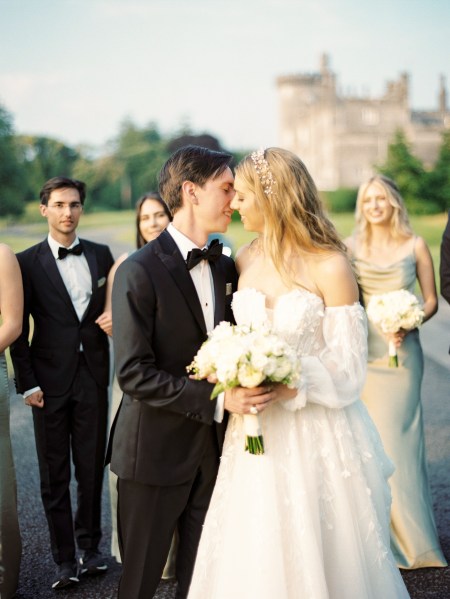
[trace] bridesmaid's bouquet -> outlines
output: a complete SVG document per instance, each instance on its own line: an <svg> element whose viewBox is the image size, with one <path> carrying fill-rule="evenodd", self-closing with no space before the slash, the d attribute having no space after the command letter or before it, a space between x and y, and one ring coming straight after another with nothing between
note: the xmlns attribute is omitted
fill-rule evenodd
<svg viewBox="0 0 450 599"><path fill-rule="evenodd" d="M405 289L401 289L383 294L371 296L367 308L367 313L368 319L384 333L395 333L402 329L409 330L419 326L423 322L424 314L423 308L416 296ZM389 343L389 367L398 367L398 360L396 347L391 340Z"/></svg>
<svg viewBox="0 0 450 599"><path fill-rule="evenodd" d="M271 382L282 383L294 388L299 385L300 373L300 361L295 350L285 341L265 326L256 329L243 325L232 325L227 322L221 322L208 335L208 339L203 343L193 361L187 368L188 372L193 373L196 379L204 379L213 376L217 381L211 395L212 400L222 392L237 386L251 388ZM264 454L264 444L258 414L243 415L246 438L245 450L252 454Z"/></svg>

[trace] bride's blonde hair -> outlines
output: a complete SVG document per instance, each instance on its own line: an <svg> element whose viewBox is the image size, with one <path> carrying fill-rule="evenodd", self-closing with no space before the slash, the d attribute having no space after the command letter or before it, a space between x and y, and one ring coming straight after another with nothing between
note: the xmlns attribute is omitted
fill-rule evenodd
<svg viewBox="0 0 450 599"><path fill-rule="evenodd" d="M397 186L393 180L383 175L375 175L360 185L358 192L355 211L356 231L356 235L362 246L366 248L370 245L371 237L371 226L364 214L362 208L364 199L369 186L375 183L381 187L386 195L387 200L393 209L392 216L390 222L390 233L394 239L409 238L414 234L410 224L404 201Z"/></svg>
<svg viewBox="0 0 450 599"><path fill-rule="evenodd" d="M247 155L237 166L236 171L256 197L256 201L263 214L265 226L262 238L263 250L271 259L284 280L297 284L294 275L285 258L286 252L300 250L306 252L328 252L337 251L345 253L345 248L334 226L328 218L314 182L305 165L296 155L289 151L279 148L274 147Z"/></svg>

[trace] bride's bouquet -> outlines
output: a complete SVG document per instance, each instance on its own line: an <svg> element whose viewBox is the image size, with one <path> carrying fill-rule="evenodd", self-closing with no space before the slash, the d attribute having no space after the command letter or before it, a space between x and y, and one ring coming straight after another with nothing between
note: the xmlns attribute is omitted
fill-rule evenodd
<svg viewBox="0 0 450 599"><path fill-rule="evenodd" d="M401 289L383 294L371 296L367 308L367 313L368 319L384 333L395 333L402 329L409 330L419 326L422 322L424 317L424 311L417 297L405 289ZM389 341L389 367L398 367L398 360L396 347L392 341Z"/></svg>
<svg viewBox="0 0 450 599"><path fill-rule="evenodd" d="M217 381L211 395L212 400L223 391L238 386L251 388L270 382L283 383L292 388L298 386L300 377L300 362L295 350L281 338L264 325L256 329L243 325L232 325L227 322L221 322L208 335L208 339L203 343L193 361L186 369L198 379L204 379L214 375ZM244 414L244 428L246 435L246 443L245 450L252 454L264 454L264 444L258 414Z"/></svg>

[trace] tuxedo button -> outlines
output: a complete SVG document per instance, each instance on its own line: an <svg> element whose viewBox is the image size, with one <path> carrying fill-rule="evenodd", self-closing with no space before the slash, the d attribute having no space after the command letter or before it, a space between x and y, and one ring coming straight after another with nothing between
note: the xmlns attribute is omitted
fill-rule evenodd
<svg viewBox="0 0 450 599"><path fill-rule="evenodd" d="M191 412L187 412L186 415L189 419L190 418L192 417L192 413Z"/></svg>

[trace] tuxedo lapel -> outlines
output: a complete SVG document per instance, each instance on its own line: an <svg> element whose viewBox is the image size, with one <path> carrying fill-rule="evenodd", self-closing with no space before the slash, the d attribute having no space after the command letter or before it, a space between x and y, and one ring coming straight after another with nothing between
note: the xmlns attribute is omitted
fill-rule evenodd
<svg viewBox="0 0 450 599"><path fill-rule="evenodd" d="M56 261L50 249L50 247L46 239L42 244L38 254L38 259L45 273L53 287L56 289L63 300L70 308L75 317L78 319L76 312L66 287L63 281L57 266Z"/></svg>
<svg viewBox="0 0 450 599"><path fill-rule="evenodd" d="M163 231L160 235L154 242L156 248L156 253L171 275L175 283L180 290L195 319L206 336L206 326L199 298L196 291L194 283L184 260L176 244L171 236L167 231Z"/></svg>
<svg viewBox="0 0 450 599"><path fill-rule="evenodd" d="M226 289L225 284L225 277L219 261L210 263L214 284L214 298L215 302L214 319L214 326L216 326L224 319L225 311L225 293Z"/></svg>
<svg viewBox="0 0 450 599"><path fill-rule="evenodd" d="M91 275L92 281L92 295L97 291L98 277L98 273L97 258L95 250L89 245L80 240L81 245L88 264Z"/></svg>
<svg viewBox="0 0 450 599"><path fill-rule="evenodd" d="M81 245L88 264L91 276L92 286L92 292L91 296L90 301L83 316L81 320L83 320L88 314L92 304L95 294L98 289L98 274L97 257L94 249L89 245L80 240Z"/></svg>

